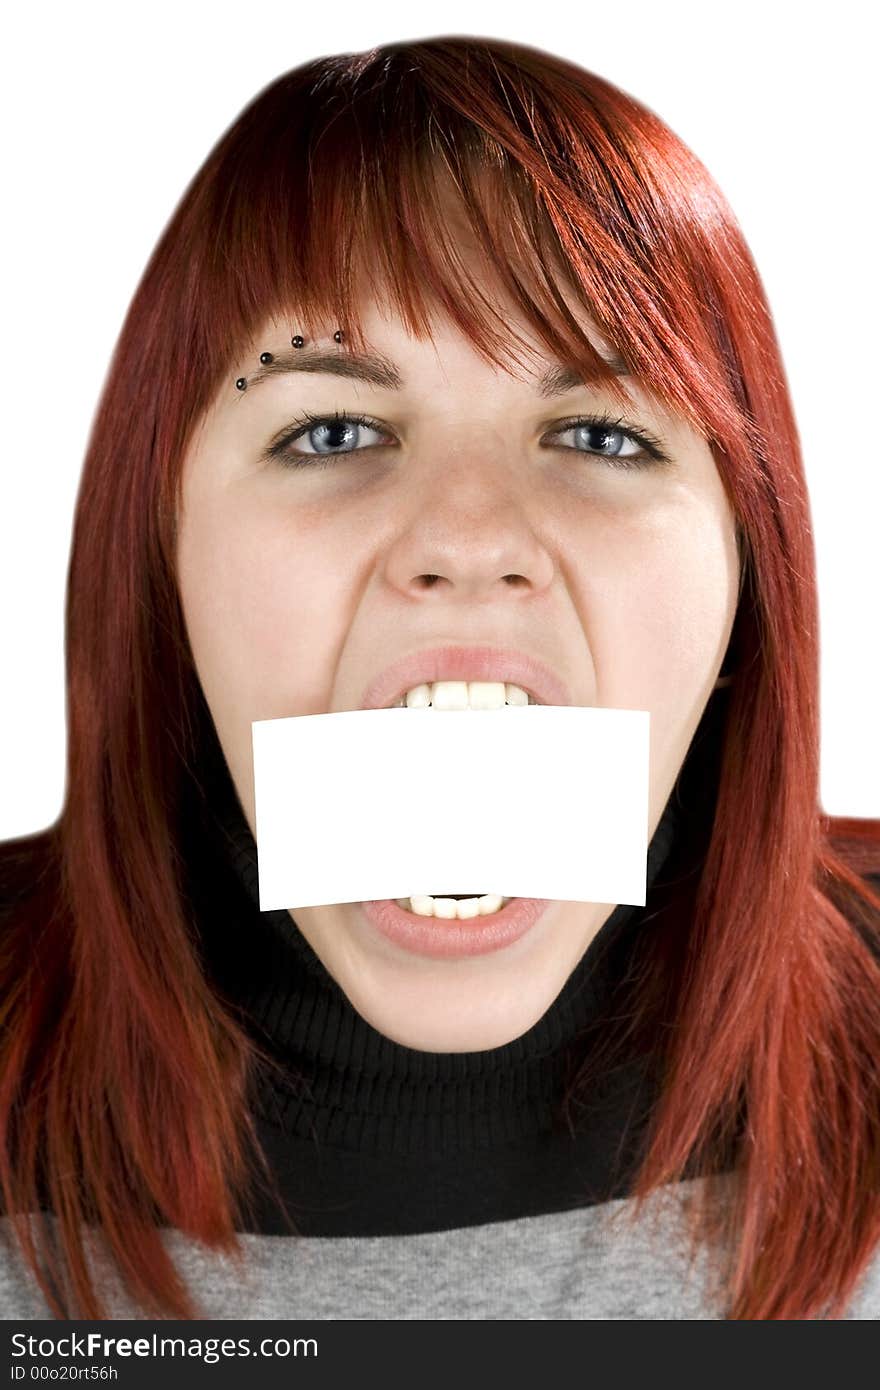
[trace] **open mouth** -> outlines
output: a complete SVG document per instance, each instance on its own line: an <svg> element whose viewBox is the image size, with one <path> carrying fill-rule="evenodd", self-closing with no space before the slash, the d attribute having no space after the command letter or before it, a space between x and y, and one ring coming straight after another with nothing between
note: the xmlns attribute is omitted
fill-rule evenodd
<svg viewBox="0 0 880 1390"><path fill-rule="evenodd" d="M502 910L514 898L491 894L423 894L394 900L400 909L422 917L431 917L447 920L470 921L480 917L490 916Z"/></svg>

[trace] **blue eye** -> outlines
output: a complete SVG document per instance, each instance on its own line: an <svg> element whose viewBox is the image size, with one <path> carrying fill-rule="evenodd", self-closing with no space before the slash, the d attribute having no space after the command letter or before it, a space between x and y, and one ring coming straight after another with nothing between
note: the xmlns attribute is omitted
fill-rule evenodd
<svg viewBox="0 0 880 1390"><path fill-rule="evenodd" d="M671 462L669 456L664 452L658 439L643 429L623 425L623 420L614 420L605 415L580 417L563 423L552 431L549 437L573 435L575 443L555 446L577 452L595 455L617 468L646 468L654 464Z"/></svg>
<svg viewBox="0 0 880 1390"><path fill-rule="evenodd" d="M332 415L313 415L306 412L295 424L295 428L281 437L268 448L266 457L286 468L327 467L328 460L394 444L394 438L376 421L364 416L337 412ZM663 451L660 441L643 429L638 429L606 415L580 417L559 423L545 438L572 435L575 443L554 446L573 453L592 456L607 462L612 468L645 468L657 463L670 463L672 459ZM373 441L364 438L369 435L378 436Z"/></svg>
<svg viewBox="0 0 880 1390"><path fill-rule="evenodd" d="M297 429L280 440L269 451L271 457L276 458L286 466L298 466L301 458L329 457L353 453L363 448L376 447L376 442L364 442L364 433L383 436L378 443L385 443L389 437L376 422L363 417L338 413L332 416L304 416ZM290 445L297 441L301 446L296 450L291 452Z"/></svg>

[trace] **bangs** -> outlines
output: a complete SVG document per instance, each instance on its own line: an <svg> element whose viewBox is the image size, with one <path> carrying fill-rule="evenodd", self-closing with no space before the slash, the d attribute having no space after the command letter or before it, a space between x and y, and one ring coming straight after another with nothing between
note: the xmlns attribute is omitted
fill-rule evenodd
<svg viewBox="0 0 880 1390"><path fill-rule="evenodd" d="M431 338L431 318L441 309L490 363L526 365L534 350L505 316L503 303L512 304L549 356L625 401L621 377L594 346L576 312L590 319L627 370L662 402L709 436L731 426L736 414L706 307L707 288L694 283L672 201L661 196L662 179L625 156L625 132L610 130L588 99L584 84L599 81L573 67L581 86L549 92L520 65L505 69L495 44L484 60L471 43L464 68L448 52L408 45L403 63L393 48L316 62L286 75L256 98L214 152L212 221L217 229L212 268L230 334L228 361L237 358L269 319L286 321L315 337L329 321L344 327L347 345L366 351L360 311L369 299L386 303L413 336ZM632 102L632 110L676 140L651 114ZM653 159L663 157L654 130Z"/></svg>

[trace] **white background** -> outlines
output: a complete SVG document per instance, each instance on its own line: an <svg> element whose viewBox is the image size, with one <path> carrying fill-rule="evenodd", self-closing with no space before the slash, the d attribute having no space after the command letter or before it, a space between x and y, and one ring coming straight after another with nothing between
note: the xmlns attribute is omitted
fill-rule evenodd
<svg viewBox="0 0 880 1390"><path fill-rule="evenodd" d="M506 37L556 52L607 77L653 108L698 153L732 203L764 279L781 342L803 442L816 541L821 611L821 804L831 815L880 816L879 537L880 499L876 407L877 281L875 263L876 52L868 31L871 7L857 0L826 7L738 0L736 5L628 0L623 5L543 2L520 9L498 0L316 5L255 1L103 6L16 5L6 14L0 73L5 214L2 222L4 442L0 487L0 839L23 834L52 822L61 808L65 779L63 607L73 512L87 436L123 316L146 261L185 187L213 144L255 94L281 73L311 58L410 38L457 34Z"/></svg>

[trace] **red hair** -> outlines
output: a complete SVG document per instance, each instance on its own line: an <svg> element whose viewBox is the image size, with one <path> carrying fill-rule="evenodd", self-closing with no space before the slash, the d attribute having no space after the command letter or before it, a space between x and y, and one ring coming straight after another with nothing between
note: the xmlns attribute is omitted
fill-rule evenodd
<svg viewBox="0 0 880 1390"><path fill-rule="evenodd" d="M705 433L737 514L744 575L731 644L737 676L728 694L717 795L697 873L681 878L633 970L630 1022L664 1045L663 1082L629 1212L654 1188L698 1172L708 1177L691 1232L730 1250L726 1315L737 1319L839 1317L880 1237L880 899L862 876L880 868L880 822L833 821L818 805L818 598L807 493L785 376L763 287L729 206L697 159L654 114L607 82L557 57L506 42L450 37L316 60L281 76L255 98L218 142L183 195L147 266L124 323L94 421L76 507L66 609L68 772L63 813L45 832L3 845L0 866L6 923L0 943L0 1169L4 1207L56 1316L64 1316L20 1215L48 1201L58 1220L60 1255L82 1318L105 1315L83 1258L82 1222L98 1223L132 1295L161 1316L199 1316L159 1237L162 1223L228 1252L237 1252L236 1222L248 1199L249 1085L261 1054L201 969L182 885L180 811L186 779L197 780L198 727L208 717L186 637L175 577L175 518L182 458L197 422L270 316L295 314L298 327L342 322L353 345L363 344L356 309L367 264L412 332L426 334L438 304L491 362L509 362L512 330L458 262L442 193L454 188L487 263L551 354L615 385L558 291L564 282L645 386ZM723 1142L738 1134L731 1203L717 1203L713 1177Z"/></svg>

